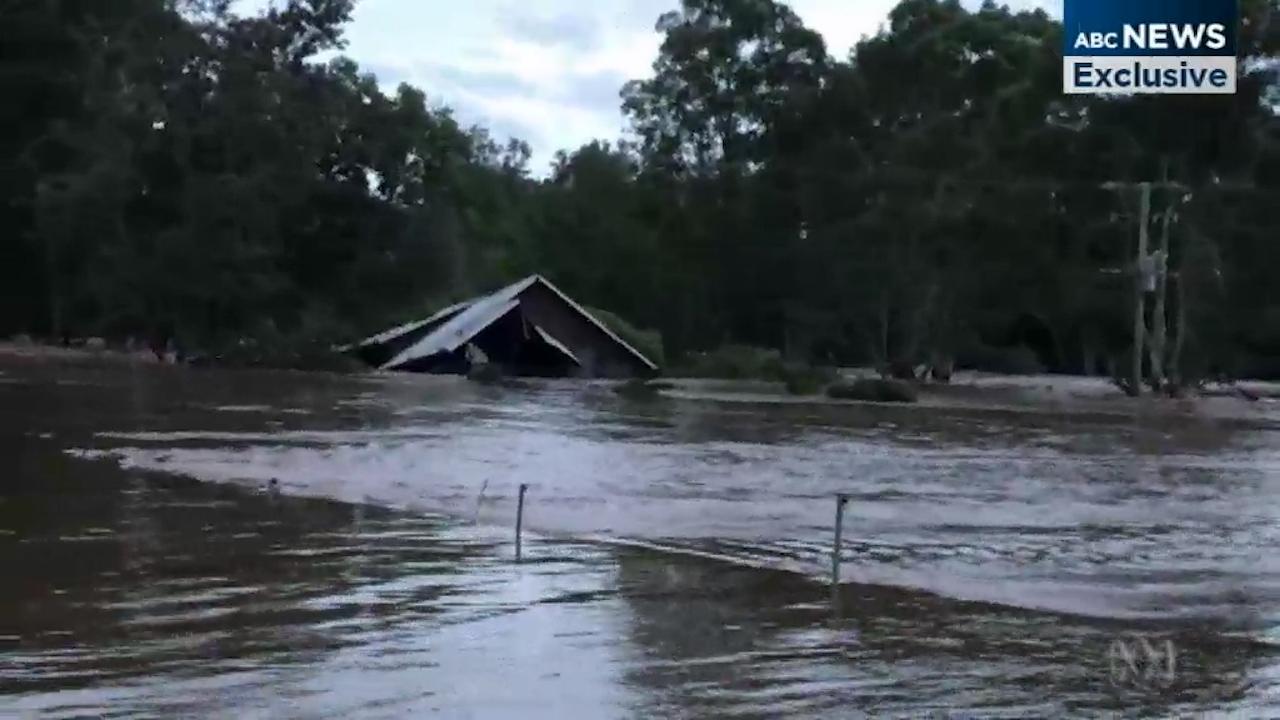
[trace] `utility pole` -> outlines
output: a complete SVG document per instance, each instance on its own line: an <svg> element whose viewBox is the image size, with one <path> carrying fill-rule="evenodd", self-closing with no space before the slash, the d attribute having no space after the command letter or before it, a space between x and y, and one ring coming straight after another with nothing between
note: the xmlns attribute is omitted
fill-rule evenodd
<svg viewBox="0 0 1280 720"><path fill-rule="evenodd" d="M1175 212L1173 201L1159 216L1161 227L1159 245L1152 253L1156 283L1155 296L1155 305L1152 312L1152 336L1150 344L1150 357L1152 381L1157 388L1164 389L1167 379L1166 364L1167 354L1168 324L1167 311L1169 274L1168 269L1168 260L1170 252L1170 231Z"/></svg>
<svg viewBox="0 0 1280 720"><path fill-rule="evenodd" d="M1105 189L1116 191L1138 190L1139 200L1138 221L1139 227L1137 252L1134 267L1134 292L1133 349L1130 372L1130 393L1136 397L1143 395L1143 364L1148 334L1146 319L1146 294L1157 290L1164 291L1166 281L1161 270L1161 260L1168 255L1168 226L1172 219L1172 204L1163 217L1165 225L1159 258L1149 254L1152 201L1152 189L1186 191L1185 186L1168 180L1166 165L1165 177L1160 183L1142 182L1137 183L1109 182L1102 185ZM1158 352L1163 354L1166 335L1163 298L1157 298L1158 317L1153 320L1159 325L1153 335L1152 353ZM1152 368L1159 381L1163 382L1163 361L1152 355ZM1157 284L1153 286L1153 278Z"/></svg>
<svg viewBox="0 0 1280 720"><path fill-rule="evenodd" d="M1147 261L1149 238L1149 223L1151 204L1151 182L1140 183L1139 234L1134 289L1135 300L1134 333L1134 342L1131 373L1132 392L1135 397L1140 397L1143 393L1142 389L1144 344L1146 332L1145 311L1145 303L1146 281L1143 269Z"/></svg>
<svg viewBox="0 0 1280 720"><path fill-rule="evenodd" d="M1168 194L1164 209L1159 216L1161 227L1159 245L1151 255L1156 284L1155 289L1155 305L1152 312L1152 321L1153 333L1150 344L1151 373L1154 387L1159 391L1166 390L1168 377L1166 372L1168 329L1167 307L1169 274L1168 269L1168 261L1171 251L1171 226L1176 214L1178 198ZM1166 157L1162 163L1162 180L1160 184L1162 188L1177 188L1169 180L1169 162Z"/></svg>

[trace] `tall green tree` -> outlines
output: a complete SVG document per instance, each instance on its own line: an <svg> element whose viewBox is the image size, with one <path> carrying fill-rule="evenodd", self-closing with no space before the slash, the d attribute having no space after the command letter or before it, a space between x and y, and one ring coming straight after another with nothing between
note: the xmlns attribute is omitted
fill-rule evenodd
<svg viewBox="0 0 1280 720"><path fill-rule="evenodd" d="M1151 325L1169 341L1159 363L1178 373L1278 373L1277 296L1271 291L1280 179L1277 0L1242 0L1240 93L1230 97L1065 98L1060 92L1061 25L1048 14L946 0L905 0L844 59L829 56L822 38L779 0L685 0L656 21L663 40L651 76L619 89L632 137L562 152L547 178L529 170L530 147L460 122L426 90L404 85L390 91L341 52L353 0L281 0L258 14L237 15L226 0L16 0L0 8L0 88L6 132L0 139L0 333L146 338L212 351L252 342L287 346L344 340L536 271L548 275L584 301L661 331L672 358L733 343L771 347L798 361L911 365L926 362L1098 372L1132 344L1130 302L1136 230L1131 199L1104 186L1164 179L1150 230L1169 255L1171 278Z"/></svg>

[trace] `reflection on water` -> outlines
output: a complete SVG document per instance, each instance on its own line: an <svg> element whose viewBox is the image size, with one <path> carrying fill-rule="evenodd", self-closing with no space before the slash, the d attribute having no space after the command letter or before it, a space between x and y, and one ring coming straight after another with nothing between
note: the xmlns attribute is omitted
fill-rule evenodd
<svg viewBox="0 0 1280 720"><path fill-rule="evenodd" d="M0 390L0 455L7 467L0 493L0 556L10 582L0 587L0 709L71 717L88 714L395 717L437 711L450 717L759 717L967 711L1013 717L1116 710L1156 715L1210 709L1270 714L1280 666L1270 648L1279 597L1274 489L1280 463L1274 431L1202 421L1090 421L979 412L812 405L769 406L684 400L624 401L602 386L556 383L506 390L435 378L364 378L63 366L7 366ZM1158 688L1115 683L1113 641L1141 634L1177 647L1177 675ZM842 601L834 613L825 585L835 492L849 492ZM526 519L535 532L522 565L511 562L511 497L520 482L532 483ZM284 496L259 491L277 477Z"/></svg>

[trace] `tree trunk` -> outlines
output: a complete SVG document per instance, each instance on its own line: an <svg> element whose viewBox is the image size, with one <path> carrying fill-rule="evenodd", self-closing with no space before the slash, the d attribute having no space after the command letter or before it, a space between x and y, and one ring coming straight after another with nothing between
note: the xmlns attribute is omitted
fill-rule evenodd
<svg viewBox="0 0 1280 720"><path fill-rule="evenodd" d="M1092 332L1086 327L1082 327L1080 331L1081 355L1081 371L1083 375L1091 377L1097 374L1098 370L1098 352L1094 340Z"/></svg>
<svg viewBox="0 0 1280 720"><path fill-rule="evenodd" d="M61 283L59 276L57 255L55 249L55 241L46 238L47 281L48 293L50 331L52 338L59 342L63 341L65 333L63 304L62 300Z"/></svg>
<svg viewBox="0 0 1280 720"><path fill-rule="evenodd" d="M1135 306L1132 361L1128 393L1136 397L1142 395L1143 373L1143 348L1146 334L1145 309L1145 287L1141 268L1148 251L1150 209L1152 184L1143 182L1140 187L1139 240L1137 253L1138 263L1135 269L1134 287L1135 291Z"/></svg>
<svg viewBox="0 0 1280 720"><path fill-rule="evenodd" d="M1167 338L1167 323L1166 310L1168 285L1167 278L1167 268L1161 266L1161 262L1167 262L1170 229L1173 207L1171 199L1169 208L1162 214L1162 227L1159 244L1154 253L1163 260L1157 263L1157 286L1155 298L1155 304L1152 315L1152 341L1150 347L1150 362L1153 387L1158 390L1162 389L1166 383L1165 366Z"/></svg>
<svg viewBox="0 0 1280 720"><path fill-rule="evenodd" d="M890 328L889 324L890 320L889 299L887 290L882 290L879 310L880 330L880 344L878 362L883 365L887 364L890 360L889 351L890 353Z"/></svg>
<svg viewBox="0 0 1280 720"><path fill-rule="evenodd" d="M38 191L41 202L37 211L37 228L43 240L47 276L46 285L48 294L49 330L51 336L54 340L65 344L68 339L67 334L64 297L64 285L61 268L62 260L59 246L61 239L65 236L61 213L51 208L54 202L48 198L52 193L42 186Z"/></svg>
<svg viewBox="0 0 1280 720"><path fill-rule="evenodd" d="M1177 303L1176 326L1174 344L1170 357L1168 370L1171 381L1180 388L1183 384L1181 362L1187 331L1187 296L1185 280L1186 272L1185 261L1179 269L1176 279L1177 293Z"/></svg>
<svg viewBox="0 0 1280 720"><path fill-rule="evenodd" d="M914 365L920 358L920 348L927 332L928 319L936 302L939 286L935 283L931 283L924 293L919 303L913 310L910 316L911 320L906 330L907 334L901 355L900 360Z"/></svg>

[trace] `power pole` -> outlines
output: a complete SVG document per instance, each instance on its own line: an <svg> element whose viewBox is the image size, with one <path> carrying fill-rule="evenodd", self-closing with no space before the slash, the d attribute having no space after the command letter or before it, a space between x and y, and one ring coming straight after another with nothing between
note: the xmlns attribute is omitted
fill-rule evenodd
<svg viewBox="0 0 1280 720"><path fill-rule="evenodd" d="M1158 215L1161 226L1159 245L1152 253L1156 283L1155 296L1155 305L1152 312L1152 336L1150 346L1151 375L1154 385L1160 389L1164 389L1168 378L1166 370L1168 331L1168 320L1167 313L1169 273L1168 268L1168 259L1170 255L1170 232L1175 213L1174 202L1170 200L1168 207Z"/></svg>
<svg viewBox="0 0 1280 720"><path fill-rule="evenodd" d="M1173 189L1187 191L1185 186L1167 179L1167 169L1165 179L1160 182L1141 182L1137 183L1109 182L1102 185L1105 189L1116 191L1138 190L1139 201L1138 220L1139 227L1137 252L1134 267L1134 294L1133 349L1130 373L1130 393L1136 397L1143 395L1143 365L1148 329L1145 318L1146 308L1146 294L1163 288L1165 281L1160 270L1160 260L1167 252L1168 224L1171 220L1172 205L1164 217L1166 223L1161 258L1154 257L1149 253L1152 192L1157 187L1163 190ZM1166 330L1160 326L1154 333L1152 351L1163 353ZM1153 372L1162 375L1163 371L1162 362L1153 356L1152 362ZM1163 316L1165 303L1157 299L1158 314ZM1155 323L1166 323L1165 317L1156 317ZM1151 285L1151 279L1156 279L1158 286Z"/></svg>
<svg viewBox="0 0 1280 720"><path fill-rule="evenodd" d="M1155 306L1152 313L1153 334L1150 345L1151 373L1154 387L1159 391L1166 391L1168 378L1166 364L1169 357L1167 351L1168 329L1167 307L1169 274L1168 262L1171 252L1171 229L1179 199L1176 195L1166 193L1165 209L1159 214L1161 229L1158 248L1151 254L1155 282ZM1162 179L1160 185L1163 189L1181 189L1169 180L1169 161L1166 157L1162 162Z"/></svg>
<svg viewBox="0 0 1280 720"><path fill-rule="evenodd" d="M1134 332L1134 342L1131 373L1132 393L1136 398L1144 394L1142 389L1144 344L1146 332L1145 311L1145 301L1146 283L1145 274L1142 270L1147 260L1149 240L1149 222L1151 206L1151 182L1140 183L1139 233L1134 288L1135 301Z"/></svg>

